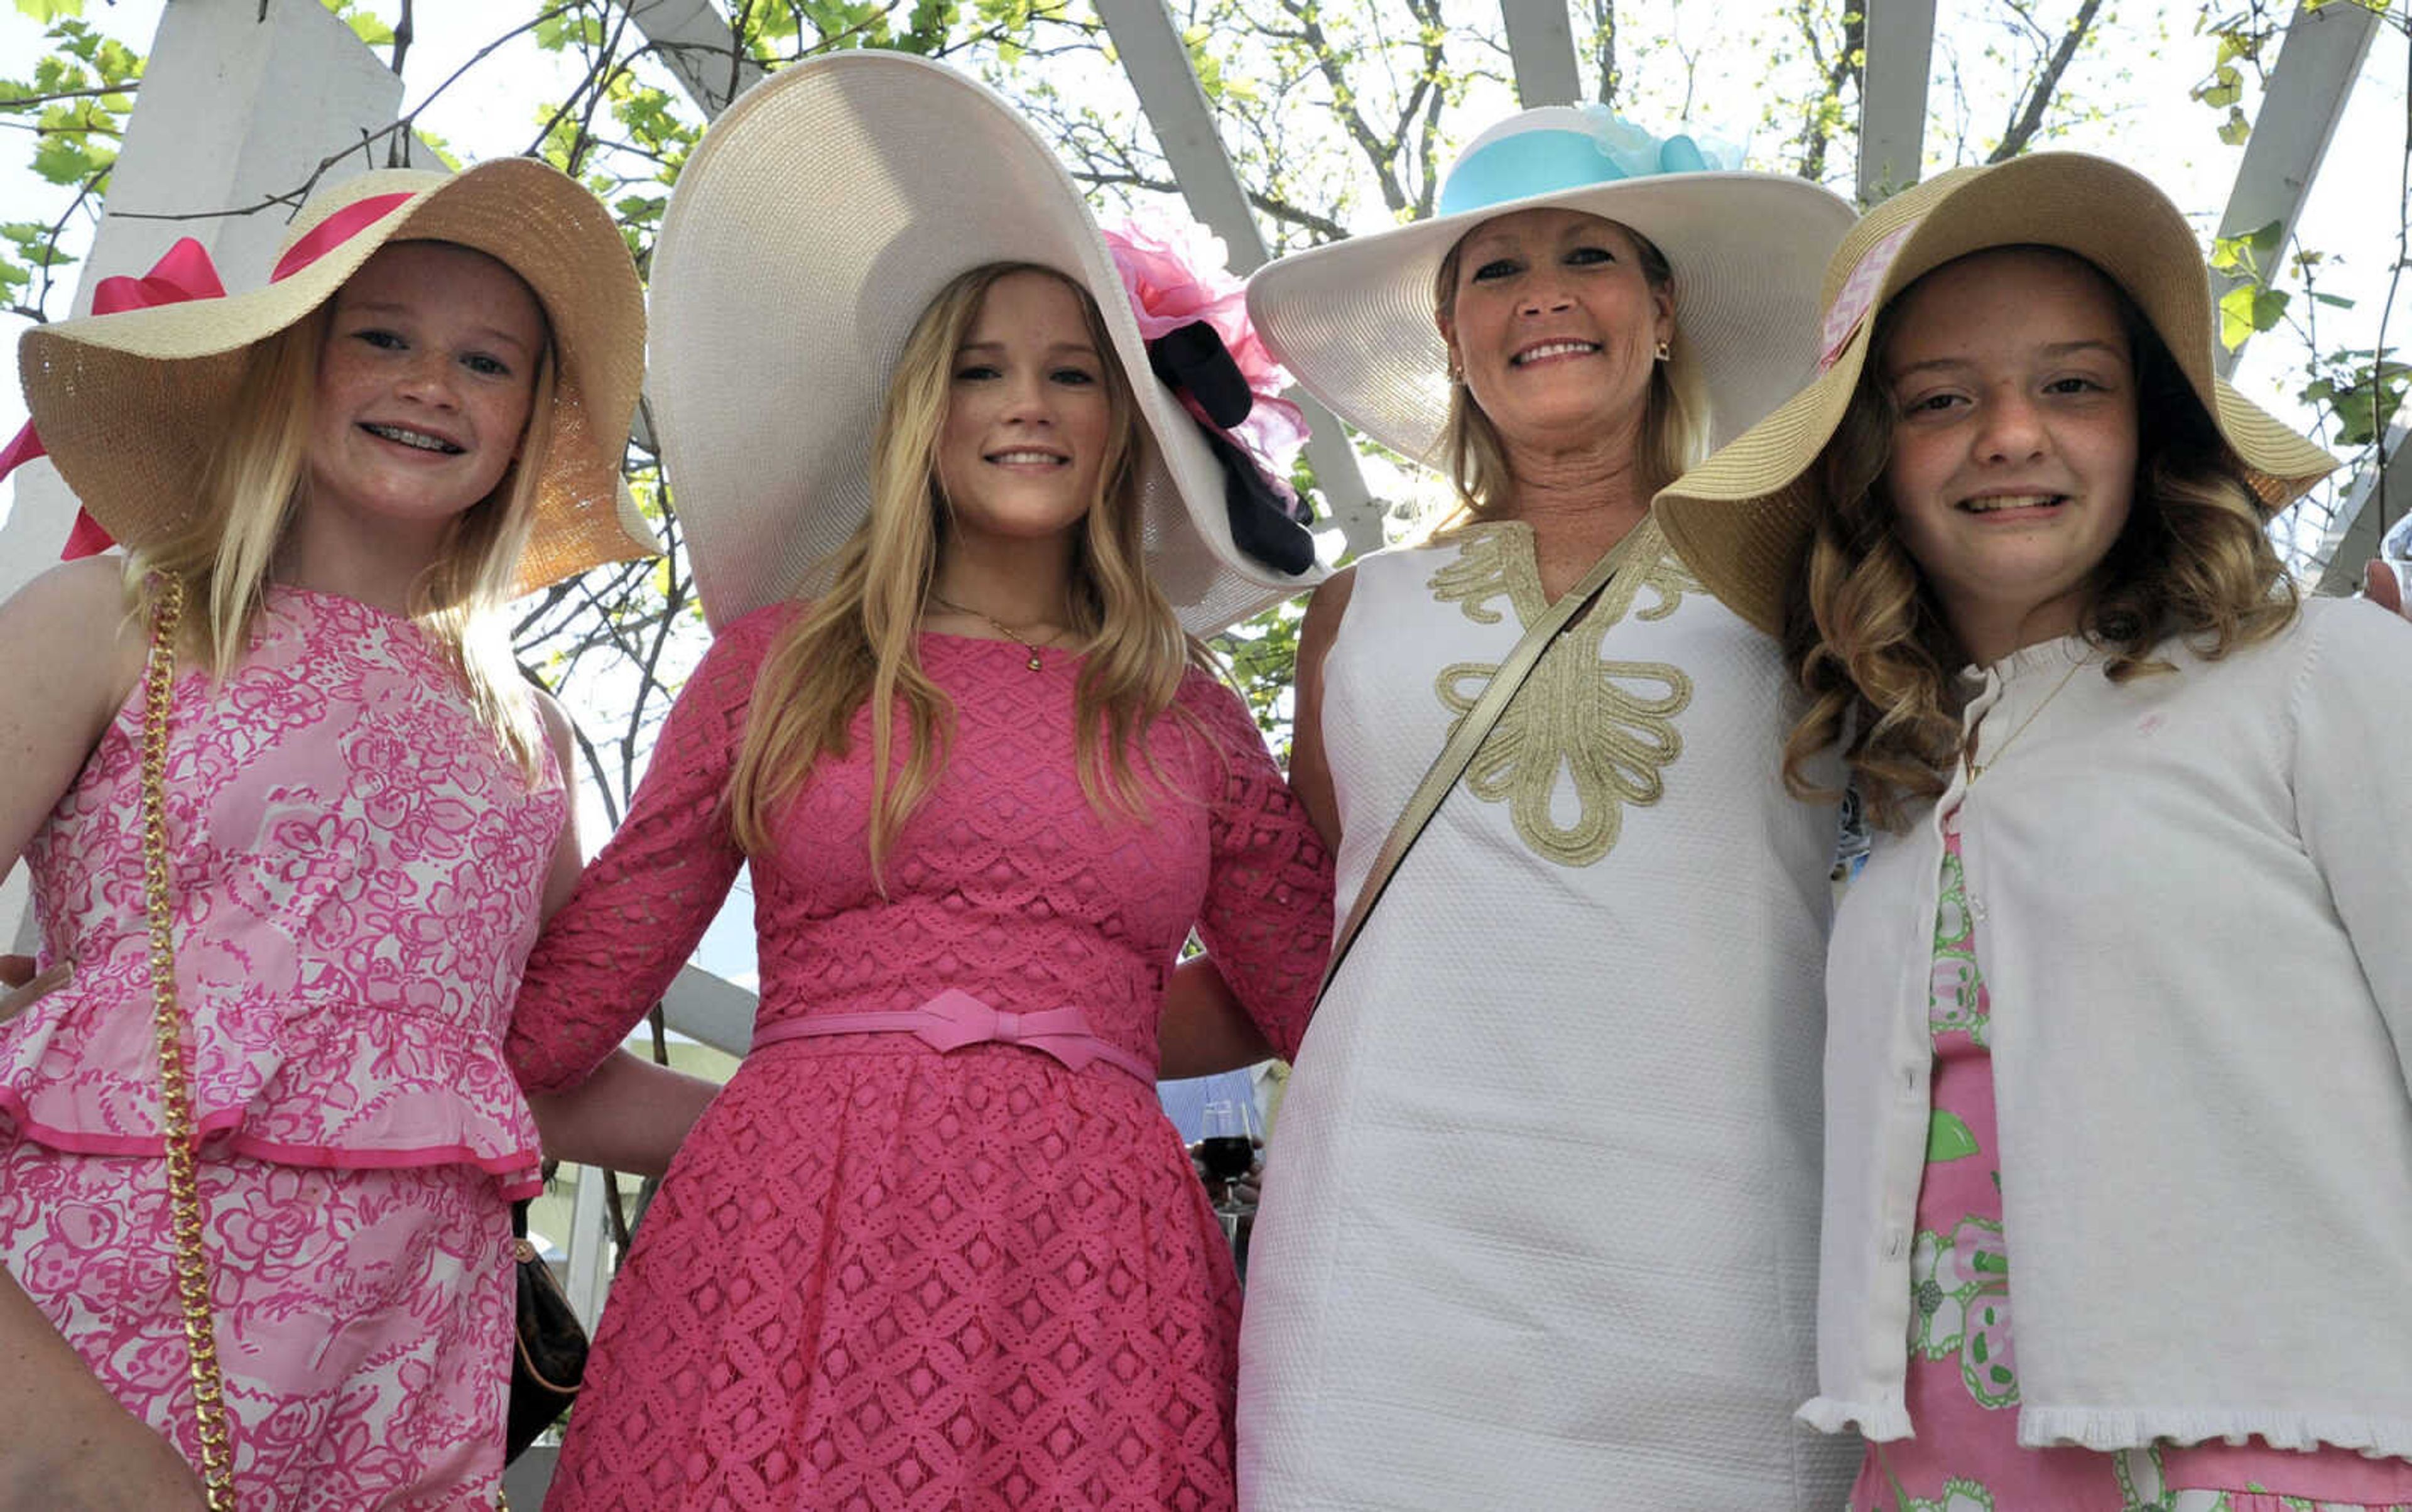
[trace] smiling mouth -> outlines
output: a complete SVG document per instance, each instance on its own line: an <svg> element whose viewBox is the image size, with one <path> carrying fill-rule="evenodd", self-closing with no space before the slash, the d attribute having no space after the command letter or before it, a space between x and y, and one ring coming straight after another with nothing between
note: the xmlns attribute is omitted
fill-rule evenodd
<svg viewBox="0 0 2412 1512"><path fill-rule="evenodd" d="M1067 456L1049 451L1030 449L1016 449L984 455L983 460L990 463L1007 466L1041 466L1057 467L1069 465L1070 460Z"/></svg>
<svg viewBox="0 0 2412 1512"><path fill-rule="evenodd" d="M400 426L373 422L361 422L360 429L382 439L413 448L449 456L463 455L466 448L442 436Z"/></svg>
<svg viewBox="0 0 2412 1512"><path fill-rule="evenodd" d="M1519 368L1536 362L1553 359L1595 354L1602 348L1597 343L1566 340L1547 343L1524 349L1510 358L1509 366Z"/></svg>
<svg viewBox="0 0 2412 1512"><path fill-rule="evenodd" d="M1982 514L2054 506L2067 502L2067 496L2050 493L2021 493L1971 498L1961 501L1956 506L1966 513Z"/></svg>

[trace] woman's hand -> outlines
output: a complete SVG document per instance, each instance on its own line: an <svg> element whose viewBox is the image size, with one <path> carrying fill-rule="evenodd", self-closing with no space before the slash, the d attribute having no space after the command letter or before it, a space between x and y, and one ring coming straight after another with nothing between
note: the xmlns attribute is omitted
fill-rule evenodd
<svg viewBox="0 0 2412 1512"><path fill-rule="evenodd" d="M2365 565L2365 593L2369 599L2392 612L2411 618L2406 612L2404 595L2399 574L2391 564L2382 559L2374 559Z"/></svg>

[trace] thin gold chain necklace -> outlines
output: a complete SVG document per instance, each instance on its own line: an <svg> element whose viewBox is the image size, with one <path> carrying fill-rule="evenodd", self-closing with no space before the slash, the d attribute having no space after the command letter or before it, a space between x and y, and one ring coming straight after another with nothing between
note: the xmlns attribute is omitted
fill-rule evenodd
<svg viewBox="0 0 2412 1512"><path fill-rule="evenodd" d="M984 621L1007 639L1020 646L1028 653L1027 669L1036 672L1042 669L1040 649L1045 641L1035 641L990 614L954 603L933 591L928 594L928 600L941 609Z"/></svg>
<svg viewBox="0 0 2412 1512"><path fill-rule="evenodd" d="M1963 756L1968 785L1972 786L1986 771L1998 764L2008 748L2073 680L2077 673L2092 662L2090 653L2072 665L2054 686L1996 747L1991 760L1981 764L1975 759L1977 730L1971 730Z"/></svg>

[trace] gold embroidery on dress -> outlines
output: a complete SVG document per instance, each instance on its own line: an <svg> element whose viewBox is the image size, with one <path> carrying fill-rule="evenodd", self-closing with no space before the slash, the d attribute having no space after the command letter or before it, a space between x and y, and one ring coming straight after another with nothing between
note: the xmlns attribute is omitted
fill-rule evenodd
<svg viewBox="0 0 2412 1512"><path fill-rule="evenodd" d="M1607 855L1619 838L1624 804L1655 804L1663 794L1663 772L1682 755L1682 740L1673 721L1692 701L1690 677L1670 664L1603 660L1604 638L1630 613L1649 622L1666 618L1698 583L1668 547L1654 519L1643 521L1614 549L1625 557L1591 611L1548 649L1473 758L1463 785L1483 801L1507 801L1516 833L1541 858L1570 867L1590 865ZM1506 595L1521 626L1528 626L1549 608L1528 536L1521 525L1500 523L1469 528L1460 536L1457 558L1435 573L1428 586L1441 602L1455 602L1476 623L1498 624L1504 616L1492 601ZM1437 696L1453 715L1450 737L1497 672L1498 663L1459 662L1442 668L1436 680ZM1560 823L1552 800L1563 785L1573 791L1577 809L1570 822ZM1645 587L1655 595L1646 608L1635 609Z"/></svg>

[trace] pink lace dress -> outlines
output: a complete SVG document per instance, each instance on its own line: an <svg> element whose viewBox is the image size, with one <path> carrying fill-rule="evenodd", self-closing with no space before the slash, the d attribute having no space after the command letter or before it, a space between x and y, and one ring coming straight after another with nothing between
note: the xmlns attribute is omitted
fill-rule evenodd
<svg viewBox="0 0 2412 1512"><path fill-rule="evenodd" d="M752 868L762 983L755 1049L684 1142L615 1281L548 1505L552 1508L1213 1509L1231 1505L1238 1287L1208 1200L1151 1086L1160 995L1193 923L1250 1013L1286 1053L1301 1035L1330 939L1331 865L1235 695L1194 675L1146 741L1165 785L1142 823L1095 815L1075 776L1072 697L1079 658L1050 651L1037 672L1014 644L928 635L921 664L956 703L955 731L944 774L902 832L878 892L867 860L868 715L857 716L850 759L823 761ZM720 806L762 654L793 609L778 605L729 625L678 700L627 818L539 943L512 1027L509 1053L532 1091L576 1084L621 1040L684 962L741 866ZM1054 1035L937 1049L910 1034L810 1032L875 1014L972 1021L986 1008Z"/></svg>
<svg viewBox="0 0 2412 1512"><path fill-rule="evenodd" d="M477 718L452 670L417 625L346 598L272 590L249 654L219 685L192 670L174 688L166 799L182 1007L201 1148L199 1177L239 1494L250 1508L454 1507L492 1499L499 1475L511 1306L507 1196L535 1190L536 1132L500 1051L507 1008L537 927L540 888L567 811L556 775L532 785ZM140 688L26 850L46 960L73 962L73 980L0 1028L0 1260L115 1396L197 1460L182 1317L172 1287L140 843Z"/></svg>
<svg viewBox="0 0 2412 1512"><path fill-rule="evenodd" d="M2004 1224L1990 1041L1993 1004L1978 966L1978 914L1967 892L1955 813L1945 817L1946 849L1935 936L1929 1017L1935 1054L1927 1160L1919 1199L1911 1276L1915 1292L1905 1395L1914 1438L1870 1446L1848 1505L1855 1512L2412 1512L2412 1464L2331 1447L2306 1452L2275 1449L2259 1440L2100 1452L2081 1447L2022 1448L2017 1443L2018 1378L2012 1332L2013 1272Z"/></svg>

